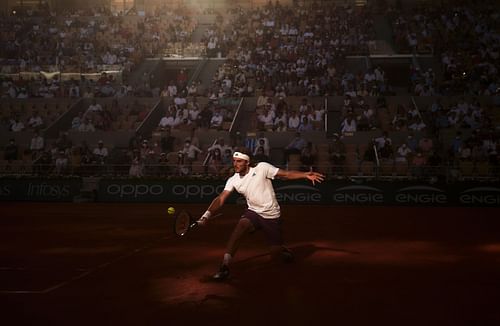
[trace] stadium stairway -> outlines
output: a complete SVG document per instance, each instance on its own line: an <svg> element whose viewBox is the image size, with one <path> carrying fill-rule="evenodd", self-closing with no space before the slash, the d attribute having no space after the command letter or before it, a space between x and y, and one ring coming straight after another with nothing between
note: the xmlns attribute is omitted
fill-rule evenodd
<svg viewBox="0 0 500 326"><path fill-rule="evenodd" d="M150 77L151 76L160 69L158 68L161 64L161 60L157 58L151 58L142 61L135 69L131 71L127 78L126 82L132 85L141 85L144 81L145 73L148 77L148 82L151 82Z"/></svg>
<svg viewBox="0 0 500 326"><path fill-rule="evenodd" d="M202 68L199 72L197 76L197 79L203 84L205 88L209 87L209 85L211 85L212 80L219 68L225 61L225 59L214 58L211 58L207 59Z"/></svg>
<svg viewBox="0 0 500 326"><path fill-rule="evenodd" d="M376 54L391 55L395 53L393 46L393 39L392 30L386 16L382 15L376 15L374 18L374 27L376 35L376 41L374 46L370 48L370 54Z"/></svg>

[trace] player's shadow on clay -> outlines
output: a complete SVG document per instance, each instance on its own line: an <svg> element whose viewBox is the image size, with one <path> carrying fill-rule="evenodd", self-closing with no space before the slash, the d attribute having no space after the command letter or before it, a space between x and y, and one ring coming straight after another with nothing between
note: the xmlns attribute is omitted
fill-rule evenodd
<svg viewBox="0 0 500 326"><path fill-rule="evenodd" d="M234 261L232 265L232 269L239 270L239 274L249 272L261 270L276 270L277 267L286 265L291 266L298 264L302 265L303 262L318 252L332 252L353 255L357 255L361 252L350 251L342 249L323 246L319 246L312 244L306 244L290 247L289 248L294 253L294 260L290 263L285 263L281 261L272 260L270 256L269 252L251 256L240 260ZM199 280L202 282L212 282L214 281L211 277L207 276ZM232 283L236 280L231 275L226 282Z"/></svg>
<svg viewBox="0 0 500 326"><path fill-rule="evenodd" d="M293 252L294 256L294 263L299 263L309 258L315 254L324 251L341 253L345 254L356 255L360 254L360 252L346 250L338 248L334 248L326 246L318 246L314 244L305 244L289 247L289 249ZM264 253L262 254L256 255L246 258L234 263L235 265L239 265L254 264L256 260L260 260L264 259L271 263L270 254L268 253Z"/></svg>

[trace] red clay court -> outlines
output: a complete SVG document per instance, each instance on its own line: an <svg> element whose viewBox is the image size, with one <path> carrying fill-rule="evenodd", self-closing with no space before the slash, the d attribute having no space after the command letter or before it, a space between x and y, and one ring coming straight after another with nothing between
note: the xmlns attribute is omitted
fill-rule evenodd
<svg viewBox="0 0 500 326"><path fill-rule="evenodd" d="M209 278L216 270L224 252L225 243L243 207L229 204L222 209L224 215L204 229L194 231L184 238L176 238L172 231L172 219L165 213L169 204L98 204L2 203L0 222L1 253L0 280L2 325L246 325L476 325L500 325L500 246L498 208L351 207L301 206L283 205L285 240L297 256L293 264L279 264L269 260L266 243L259 233L247 237L233 263L230 280L224 283L212 283ZM203 212L207 205L175 205L177 209L186 208L196 213Z"/></svg>

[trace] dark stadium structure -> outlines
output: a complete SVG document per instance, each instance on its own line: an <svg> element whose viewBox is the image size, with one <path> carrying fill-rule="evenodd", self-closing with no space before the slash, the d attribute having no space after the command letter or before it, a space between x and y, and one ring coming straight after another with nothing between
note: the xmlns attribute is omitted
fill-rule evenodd
<svg viewBox="0 0 500 326"><path fill-rule="evenodd" d="M498 238L500 197L500 14L498 1L427 0L4 0L0 1L0 267L0 300L2 325L105 326L179 325L226 326L283 325L500 326L500 243ZM241 146L252 152L254 161L265 161L283 169L323 172L326 180L316 184L295 180L273 180L276 198L282 209L284 237L296 260L290 264L272 262L262 232L243 238L241 249L232 261L230 279L216 284L211 279L224 253L224 243L246 206L243 198L231 193L218 218L180 238L174 234L174 219L167 211L168 206L200 217L233 174L232 155Z"/></svg>
<svg viewBox="0 0 500 326"><path fill-rule="evenodd" d="M182 175L226 176L231 167L213 161L211 146L222 138L229 147L248 146L253 150L260 136L269 140L268 161L285 168L316 169L333 178L392 179L498 180L498 137L500 116L498 106L498 36L495 29L496 5L489 1L469 7L470 1L442 1L432 6L428 1L306 1L270 3L212 1L200 7L177 1L55 1L9 1L3 6L0 75L2 81L0 174L5 175L44 176L128 176L134 159L134 150L139 151L138 177ZM302 159L300 153L284 159L285 148L298 130L312 146L312 160ZM178 159L185 139L194 135L202 152L193 160ZM100 139L108 153L104 160L93 154ZM294 111L300 118L300 124L291 126L288 122ZM216 111L223 121L214 125L209 121ZM167 113L172 115L174 122L159 123ZM337 136L342 144L340 149L332 145ZM35 132L44 143L36 146ZM190 113L195 106L204 114ZM148 142L147 150L142 149L143 139Z"/></svg>

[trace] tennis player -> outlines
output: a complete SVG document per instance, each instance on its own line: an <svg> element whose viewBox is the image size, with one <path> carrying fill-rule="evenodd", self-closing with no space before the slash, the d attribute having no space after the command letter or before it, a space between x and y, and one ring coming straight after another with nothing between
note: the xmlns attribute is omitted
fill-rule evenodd
<svg viewBox="0 0 500 326"><path fill-rule="evenodd" d="M228 241L222 263L217 273L213 276L214 280L221 281L226 279L229 275L229 264L236 253L241 239L245 234L254 232L258 230L262 230L271 246L271 258L276 259L283 259L286 263L293 260L293 253L283 245L281 221L281 210L276 198L271 179L279 178L291 180L302 179L310 180L313 184L322 182L325 176L320 173L311 171L307 172L281 169L265 162L255 164L251 163L249 150L234 151L233 158L234 175L228 178L223 191L213 200L206 211L197 222L200 225L205 225L215 213L222 207L229 196L235 190L245 197L247 206L231 235Z"/></svg>

